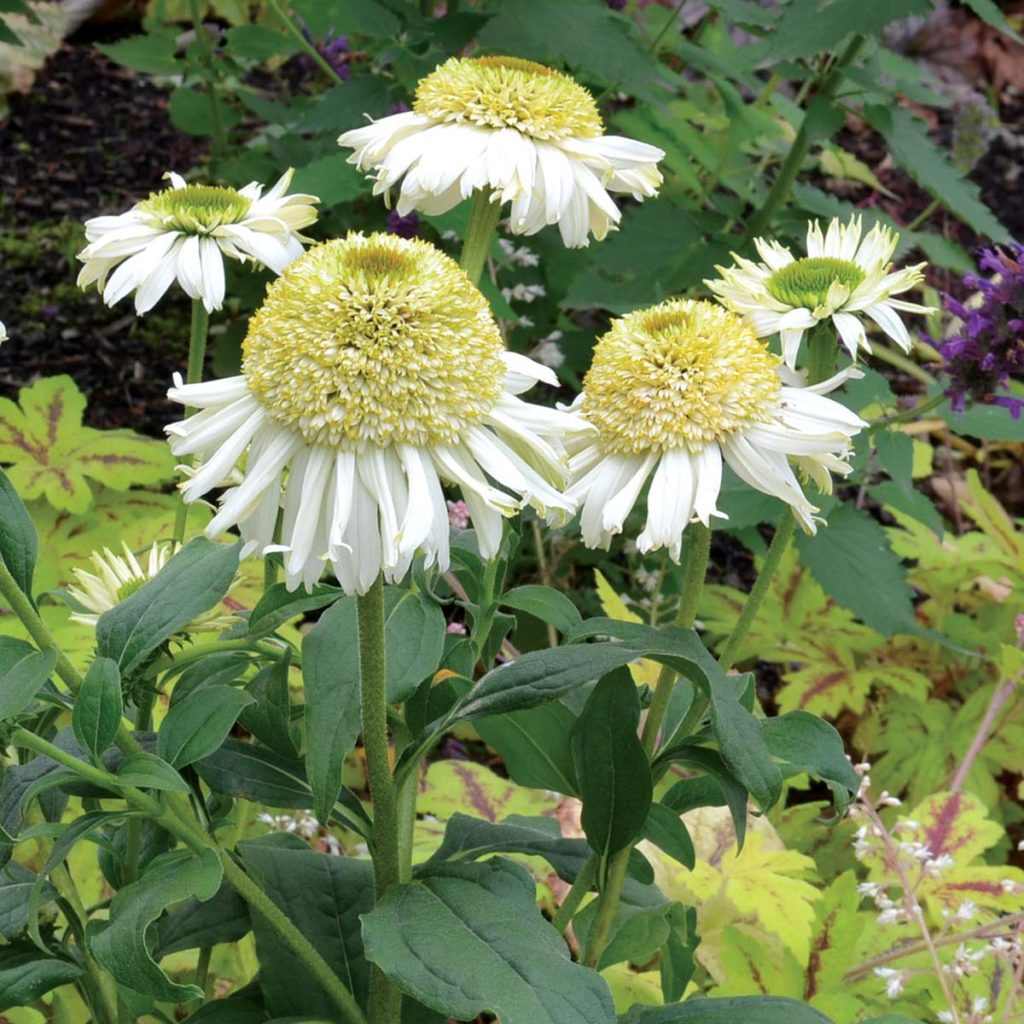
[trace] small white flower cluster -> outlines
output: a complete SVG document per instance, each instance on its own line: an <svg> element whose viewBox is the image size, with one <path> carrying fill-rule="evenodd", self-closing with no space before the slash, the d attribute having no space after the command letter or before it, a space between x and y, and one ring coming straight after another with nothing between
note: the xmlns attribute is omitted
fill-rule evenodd
<svg viewBox="0 0 1024 1024"><path fill-rule="evenodd" d="M565 355L560 344L564 334L558 330L554 330L539 341L530 356L538 362L553 369L560 367L565 362Z"/></svg>
<svg viewBox="0 0 1024 1024"><path fill-rule="evenodd" d="M500 238L499 245L505 255L513 266L531 268L539 266L540 256L526 246L518 246L512 241L506 238Z"/></svg>
<svg viewBox="0 0 1024 1024"><path fill-rule="evenodd" d="M321 833L320 825L314 817L307 814L289 815L283 814L275 815L261 811L257 816L257 820L266 825L273 832L289 833L297 835L313 844L322 852L337 856L343 853L342 846L336 837L328 833Z"/></svg>
<svg viewBox="0 0 1024 1024"><path fill-rule="evenodd" d="M506 302L521 302L529 304L546 295L546 288L540 283L529 284L520 282L511 287L502 287L501 292Z"/></svg>
<svg viewBox="0 0 1024 1024"><path fill-rule="evenodd" d="M989 1000L985 997L980 996L972 999L967 1009L966 1014L960 1017L960 1024L991 1024L993 1017L989 1010ZM953 1024L958 1019L952 1011L940 1011L937 1015L938 1020L943 1024Z"/></svg>

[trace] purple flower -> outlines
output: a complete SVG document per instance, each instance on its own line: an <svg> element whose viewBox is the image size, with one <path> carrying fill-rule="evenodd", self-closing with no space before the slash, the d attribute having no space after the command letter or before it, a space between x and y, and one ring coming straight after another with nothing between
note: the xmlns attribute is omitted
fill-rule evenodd
<svg viewBox="0 0 1024 1024"><path fill-rule="evenodd" d="M967 305L949 296L945 296L945 307L962 322L958 333L948 338L939 346L944 362L942 369L949 379L946 391L954 411L961 412L971 403L978 402L1006 407L1014 419L1019 419L1024 400L1002 394L1011 380L1020 380L1024 375L1024 246L1012 242L1007 250L987 249L980 251L979 269L992 276L970 273L963 277L965 287L980 293L980 302L972 301Z"/></svg>
<svg viewBox="0 0 1024 1024"><path fill-rule="evenodd" d="M400 237L410 239L417 236L419 225L419 219L417 213L413 211L404 216L399 215L397 210L392 210L389 215L387 223L387 231Z"/></svg>
<svg viewBox="0 0 1024 1024"><path fill-rule="evenodd" d="M347 80L350 74L348 65L349 47L346 37L330 31L322 42L316 42L308 29L304 27L301 32L307 41L311 44L342 80ZM313 62L308 56L302 56L302 61L309 69L313 69Z"/></svg>

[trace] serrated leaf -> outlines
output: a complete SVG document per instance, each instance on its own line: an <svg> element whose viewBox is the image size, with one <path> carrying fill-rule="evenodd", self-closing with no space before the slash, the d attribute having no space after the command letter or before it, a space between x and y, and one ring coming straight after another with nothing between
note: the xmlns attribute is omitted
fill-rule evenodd
<svg viewBox="0 0 1024 1024"><path fill-rule="evenodd" d="M223 685L206 687L178 702L170 709L159 730L157 750L159 755L175 768L181 768L210 755L222 745L243 708L253 703L255 699L246 691Z"/></svg>
<svg viewBox="0 0 1024 1024"><path fill-rule="evenodd" d="M484 1011L494 1013L506 1024L614 1024L614 1006L606 983L598 974L572 962L562 937L541 916L535 904L534 883L524 869L500 859L481 864L438 866L414 882L390 888L375 908L362 919L366 957L378 966L404 990L426 1006L457 1019L471 1020Z"/></svg>
<svg viewBox="0 0 1024 1024"><path fill-rule="evenodd" d="M85 676L80 690L76 697L72 715L72 728L80 744L98 761L113 741L119 729L123 708L120 673L116 663L107 658L97 658L92 664Z"/></svg>
<svg viewBox="0 0 1024 1024"><path fill-rule="evenodd" d="M168 76L181 74L183 62L176 58L177 43L173 37L144 34L123 39L111 44L97 44L97 49L110 59L122 65L147 74Z"/></svg>
<svg viewBox="0 0 1024 1024"><path fill-rule="evenodd" d="M0 462L10 463L7 476L25 501L42 496L56 508L81 513L89 507L93 497L90 479L116 490L126 490L134 486L159 484L174 477L174 461L166 445L125 430L99 431L81 424L86 400L69 376L43 378L19 392L19 404L0 398Z"/></svg>
<svg viewBox="0 0 1024 1024"><path fill-rule="evenodd" d="M38 554L38 536L25 505L4 472L0 467L0 559L14 578L20 590L31 599L33 575Z"/></svg>
<svg viewBox="0 0 1024 1024"><path fill-rule="evenodd" d="M202 990L193 985L180 985L172 982L153 959L147 939L149 927L167 907L191 897L203 900L212 898L221 886L222 866L216 852L204 849L200 855L177 853L170 854L151 865L141 879L122 888L112 899L109 922L91 921L88 930L91 948L96 960L108 969L117 981L135 991L172 1003L182 1002L202 996Z"/></svg>
<svg viewBox="0 0 1024 1024"><path fill-rule="evenodd" d="M100 656L108 657L118 663L123 678L127 677L140 668L155 649L168 640L195 618L216 605L226 594L237 572L240 542L230 545L216 544L201 537L195 539L174 554L156 576L120 604L101 615L96 627L97 650Z"/></svg>

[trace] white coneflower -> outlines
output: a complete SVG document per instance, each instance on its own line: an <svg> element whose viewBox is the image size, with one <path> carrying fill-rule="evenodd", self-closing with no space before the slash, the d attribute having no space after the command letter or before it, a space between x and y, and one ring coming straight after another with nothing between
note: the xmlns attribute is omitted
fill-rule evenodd
<svg viewBox="0 0 1024 1024"><path fill-rule="evenodd" d="M8 338L8 333L4 323L0 320L0 345Z"/></svg>
<svg viewBox="0 0 1024 1024"><path fill-rule="evenodd" d="M799 258L778 242L758 238L754 243L763 262L758 263L733 255L737 265L731 268L716 267L722 277L704 282L726 307L747 318L759 338L779 333L785 362L793 368L804 332L829 318L853 358L861 350L871 352L860 313L870 318L905 352L913 345L898 312L930 313L932 308L893 298L922 283L924 263L894 271L890 260L900 236L885 226L875 225L862 240L862 218L854 216L846 225L833 218L824 236L817 221L809 224L806 240L807 255Z"/></svg>
<svg viewBox="0 0 1024 1024"><path fill-rule="evenodd" d="M124 543L122 555L116 555L107 548L90 556L94 573L76 567L73 572L78 584L67 587L68 596L85 611L74 611L70 620L94 627L101 615L130 597L143 586L155 578L176 550L176 544L156 542L150 548L142 563ZM235 624L239 620L229 613L213 610L194 619L182 629L181 633L219 632Z"/></svg>
<svg viewBox="0 0 1024 1024"><path fill-rule="evenodd" d="M740 317L709 302L674 300L618 318L597 344L582 394L574 405L598 431L574 452L570 465L573 482L567 493L580 502L583 539L590 547L607 547L638 499L645 482L652 475L646 524L636 543L642 553L663 546L678 560L684 529L694 515L706 525L717 510L724 460L748 485L789 503L805 530L814 533L816 508L807 499L789 462L790 457L825 491L831 490L831 473L846 474L850 440L865 422L825 394L842 380L838 377L812 388L785 386L778 361Z"/></svg>
<svg viewBox="0 0 1024 1024"><path fill-rule="evenodd" d="M630 193L637 201L655 194L663 179L657 167L665 152L654 146L623 137L603 135L604 126L592 95L568 76L543 65L513 57L489 56L473 58L453 57L418 83L412 111L396 114L344 133L338 143L355 150L349 162L375 171L375 195L398 188L397 211L403 215L416 208L428 214L442 214L479 190L485 190L494 202L511 202L509 229L515 234L532 234L556 222L566 246L587 246L590 233L600 241L620 220L620 212L608 192Z"/></svg>
<svg viewBox="0 0 1024 1024"><path fill-rule="evenodd" d="M170 398L201 412L168 428L175 455L200 455L202 463L182 491L189 502L215 488L244 454L244 481L227 491L207 532L211 537L237 524L250 552L273 546L278 508L283 508L281 538L288 587L314 584L329 561L347 593L365 593L382 571L389 580L402 578L418 550L443 569L449 565L449 516L441 481L457 484L474 524L481 556L492 558L500 546L503 519L528 503L552 520L565 521L575 509L559 490L564 480L560 437L568 429L586 429L575 416L527 404L516 396L540 380L557 383L551 370L505 350L486 300L451 259L426 242L382 234L350 236L313 247L269 287L264 305L253 315L243 347L242 375L229 379L172 388Z"/></svg>
<svg viewBox="0 0 1024 1024"><path fill-rule="evenodd" d="M311 241L299 232L316 221L315 196L302 194L286 195L293 172L289 169L266 195L255 181L241 189L189 184L178 174L169 173L170 187L154 193L121 215L96 217L85 223L87 246L77 256L84 264L77 281L83 289L95 283L109 306L135 291L135 308L141 315L153 307L176 279L189 298L201 299L208 312L222 307L225 291L223 257L260 264L278 273L303 252L303 243Z"/></svg>

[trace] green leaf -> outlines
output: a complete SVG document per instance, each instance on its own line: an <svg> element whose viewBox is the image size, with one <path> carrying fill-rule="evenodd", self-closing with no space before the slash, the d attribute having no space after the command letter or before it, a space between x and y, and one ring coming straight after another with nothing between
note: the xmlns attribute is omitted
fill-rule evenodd
<svg viewBox="0 0 1024 1024"><path fill-rule="evenodd" d="M211 754L222 745L243 708L255 702L254 698L246 691L223 685L217 685L204 688L172 706L160 728L157 749L160 756L176 768L184 767Z"/></svg>
<svg viewBox="0 0 1024 1024"><path fill-rule="evenodd" d="M160 36L147 34L130 37L111 44L97 44L97 49L107 57L119 64L147 74L169 76L181 74L184 62L176 58L177 43L172 36Z"/></svg>
<svg viewBox="0 0 1024 1024"><path fill-rule="evenodd" d="M325 612L311 631L304 637L302 645L303 679L305 702L306 771L314 799L313 808L318 819L326 824L340 791L342 766L347 755L354 747L361 728L361 703L359 683L358 642L355 599L347 597L338 601Z"/></svg>
<svg viewBox="0 0 1024 1024"><path fill-rule="evenodd" d="M628 673L620 671L606 676L595 687L573 729L571 743L573 760L579 793L583 803L581 822L591 848L605 860L628 845L643 829L651 804L653 789L649 759L637 735L640 708L637 688Z"/></svg>
<svg viewBox="0 0 1024 1024"><path fill-rule="evenodd" d="M433 676L439 666L444 649L445 619L440 607L421 592L410 592L391 587L385 594L385 635L387 658L387 692L389 704L402 704L411 697L421 682Z"/></svg>
<svg viewBox="0 0 1024 1024"><path fill-rule="evenodd" d="M369 985L369 968L364 956L360 918L373 908L373 872L369 861L330 856L312 851L307 844L292 837L276 836L263 840L243 842L238 846L246 865L255 871L268 895L320 953L364 1007ZM310 974L259 916L254 916L253 925L260 968L259 980L268 1010L272 1015L337 1019L337 1010Z"/></svg>
<svg viewBox="0 0 1024 1024"><path fill-rule="evenodd" d="M127 756L117 768L117 778L126 785L146 789L153 789L163 791L190 792L188 784L172 766L160 757L147 752L140 752Z"/></svg>
<svg viewBox="0 0 1024 1024"><path fill-rule="evenodd" d="M1019 44L1024 42L1021 37L1012 27L1000 7L992 0L964 0L964 4L989 25L1007 36Z"/></svg>
<svg viewBox="0 0 1024 1024"><path fill-rule="evenodd" d="M16 861L10 861L0 872L0 938L9 941L23 932L28 921L31 896L41 880L35 873ZM53 899L57 892L43 880L42 896L46 899Z"/></svg>
<svg viewBox="0 0 1024 1024"><path fill-rule="evenodd" d="M19 404L0 398L0 463L11 463L7 471L11 483L25 501L43 496L56 508L82 514L90 505L93 497L88 479L100 482L104 487L122 491L134 486L158 484L174 477L174 460L165 444L124 430L100 431L81 424L86 399L69 376L45 377L19 391Z"/></svg>
<svg viewBox="0 0 1024 1024"><path fill-rule="evenodd" d="M577 717L563 701L553 701L535 708L476 720L473 725L481 738L501 756L506 771L511 779L519 785L539 789L547 789L570 796L578 796L570 746L570 735Z"/></svg>
<svg viewBox="0 0 1024 1024"><path fill-rule="evenodd" d="M648 817L643 827L643 835L669 856L691 871L695 865L695 849L687 828L678 812L661 803L653 803L650 807Z"/></svg>
<svg viewBox="0 0 1024 1024"><path fill-rule="evenodd" d="M858 791L861 780L845 753L841 736L829 723L817 716L797 709L782 716L761 720L765 742L770 752L787 766L789 774L805 772L833 784L837 812L842 814L851 799Z"/></svg>
<svg viewBox="0 0 1024 1024"><path fill-rule="evenodd" d="M401 24L397 17L388 9L388 5L374 0L293 0L292 10L302 18L315 37L322 37L333 31L390 40L400 32Z"/></svg>
<svg viewBox="0 0 1024 1024"><path fill-rule="evenodd" d="M391 887L373 910L362 918L366 957L381 968L401 988L427 1007L460 1020L472 1020L485 1011L495 1014L505 1024L612 1024L616 1018L610 992L602 976L572 962L562 937L537 911L533 880L523 868L499 858L482 864L440 865L412 883Z"/></svg>
<svg viewBox="0 0 1024 1024"><path fill-rule="evenodd" d="M316 195L323 207L332 207L355 199L366 193L366 182L362 173L349 163L345 154L337 153L319 158L296 170L291 186L293 191Z"/></svg>
<svg viewBox="0 0 1024 1024"><path fill-rule="evenodd" d="M43 995L55 988L78 980L83 974L82 968L66 960L43 955L36 947L26 943L16 943L0 948L0 1011L30 1006Z"/></svg>
<svg viewBox="0 0 1024 1024"><path fill-rule="evenodd" d="M38 535L26 508L4 471L0 467L0 558L14 578L20 590L31 599L33 574L38 553Z"/></svg>
<svg viewBox="0 0 1024 1024"><path fill-rule="evenodd" d="M240 542L231 545L215 544L201 537L193 540L173 555L156 576L123 602L100 616L96 629L98 655L117 661L123 678L129 677L141 667L155 650L187 625L192 619L217 605L227 592L237 572Z"/></svg>
<svg viewBox="0 0 1024 1024"><path fill-rule="evenodd" d="M906 109L895 105L890 107L870 106L864 109L865 119L883 136L894 159L909 173L916 183L941 202L952 214L979 234L996 242L1006 242L1011 240L1008 231L979 197L979 187L968 180L949 162L944 153L928 137L925 125Z"/></svg>
<svg viewBox="0 0 1024 1024"><path fill-rule="evenodd" d="M187 134L201 137L214 135L218 130L218 125L206 91L208 85L197 89L186 86L178 86L171 94L168 104L168 110L173 124ZM222 103L219 107L223 126L229 128L239 120L239 114L232 108Z"/></svg>
<svg viewBox="0 0 1024 1024"><path fill-rule="evenodd" d="M250 914L245 900L228 884L224 882L213 897L204 901L191 897L164 914L157 923L157 940L154 952L158 958L178 951L239 941L252 929Z"/></svg>
<svg viewBox="0 0 1024 1024"><path fill-rule="evenodd" d="M251 637L258 638L271 634L291 620L310 611L318 610L331 604L344 595L340 588L322 585L316 586L311 594L303 591L288 591L284 584L276 584L265 592L251 612L248 622L248 632Z"/></svg>
<svg viewBox="0 0 1024 1024"><path fill-rule="evenodd" d="M286 57L300 51L300 45L290 36L262 25L245 24L233 27L227 30L227 47L232 56L245 59L264 61L274 57Z"/></svg>
<svg viewBox="0 0 1024 1024"><path fill-rule="evenodd" d="M221 886L222 866L216 852L206 849L198 856L182 853L169 854L154 862L141 879L122 888L113 898L108 922L91 921L88 928L91 949L97 961L108 969L117 981L129 988L163 1001L175 1003L202 997L202 990L193 985L180 985L172 982L152 958L147 938L149 928L167 907L191 897L203 900L212 898Z"/></svg>
<svg viewBox="0 0 1024 1024"><path fill-rule="evenodd" d="M121 721L123 706L120 675L117 664L108 658L98 658L90 665L75 701L72 716L72 727L78 742L98 761L116 737Z"/></svg>
<svg viewBox="0 0 1024 1024"><path fill-rule="evenodd" d="M273 663L261 669L246 687L246 691L253 699L253 703L243 710L240 717L241 724L262 743L289 759L300 756L290 731L291 711L288 680L291 654L291 648L286 648L282 656Z"/></svg>
<svg viewBox="0 0 1024 1024"><path fill-rule="evenodd" d="M28 653L5 669L0 664L0 721L6 721L18 715L28 707L51 675L56 665L57 653L52 647L42 651L33 651L30 647Z"/></svg>
<svg viewBox="0 0 1024 1024"><path fill-rule="evenodd" d="M566 595L552 588L538 585L527 585L512 589L502 594L500 600L502 605L526 612L555 627L559 632L564 633L580 624L582 620L578 609Z"/></svg>
<svg viewBox="0 0 1024 1024"><path fill-rule="evenodd" d="M828 1017L804 1003L791 999L778 997L747 996L726 998L708 998L696 997L674 1005L659 1007L635 1007L619 1019L621 1024L738 1024L833 1024Z"/></svg>
<svg viewBox="0 0 1024 1024"><path fill-rule="evenodd" d="M898 556L893 552L883 529L868 513L849 505L842 505L833 510L828 517L828 525L812 537L800 536L797 540L800 556L827 594L885 636L915 628L911 592L906 582L906 570Z"/></svg>

